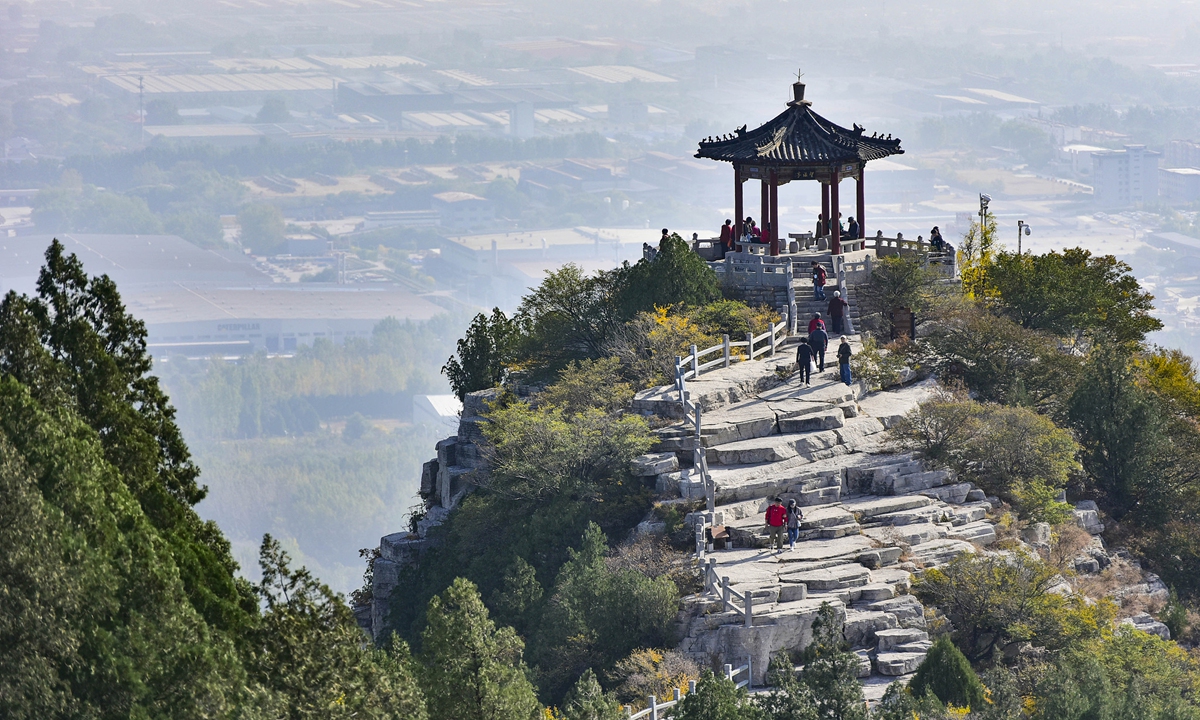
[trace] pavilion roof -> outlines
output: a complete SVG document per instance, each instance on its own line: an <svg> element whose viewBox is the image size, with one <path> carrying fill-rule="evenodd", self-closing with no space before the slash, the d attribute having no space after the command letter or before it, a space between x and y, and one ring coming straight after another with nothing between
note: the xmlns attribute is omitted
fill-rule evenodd
<svg viewBox="0 0 1200 720"><path fill-rule="evenodd" d="M870 136L857 124L852 130L841 127L812 111L810 102L803 99L804 84L797 82L794 86L795 98L783 113L754 130L746 131L744 126L726 138L709 138L701 142L695 157L744 164L788 166L825 165L848 162L865 162L903 153L898 138Z"/></svg>

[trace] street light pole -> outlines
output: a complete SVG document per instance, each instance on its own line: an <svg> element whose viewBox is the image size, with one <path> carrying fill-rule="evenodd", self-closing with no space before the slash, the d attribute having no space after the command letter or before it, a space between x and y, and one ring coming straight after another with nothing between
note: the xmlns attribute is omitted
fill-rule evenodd
<svg viewBox="0 0 1200 720"><path fill-rule="evenodd" d="M1026 235L1026 236L1031 234L1030 226L1024 220L1018 220L1018 255L1021 255L1022 251L1022 234Z"/></svg>

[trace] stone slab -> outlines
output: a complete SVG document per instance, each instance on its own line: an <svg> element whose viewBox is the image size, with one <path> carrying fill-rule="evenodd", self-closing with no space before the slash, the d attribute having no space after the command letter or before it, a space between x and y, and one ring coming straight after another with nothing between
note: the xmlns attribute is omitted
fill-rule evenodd
<svg viewBox="0 0 1200 720"><path fill-rule="evenodd" d="M892 652L877 654L875 662L877 671L882 675L894 677L904 675L915 672L925 657L925 653L913 653Z"/></svg>
<svg viewBox="0 0 1200 720"><path fill-rule="evenodd" d="M810 591L828 591L843 590L868 584L870 577L870 571L860 565L855 563L822 569L795 572L781 571L779 577L782 582L793 583L804 583Z"/></svg>

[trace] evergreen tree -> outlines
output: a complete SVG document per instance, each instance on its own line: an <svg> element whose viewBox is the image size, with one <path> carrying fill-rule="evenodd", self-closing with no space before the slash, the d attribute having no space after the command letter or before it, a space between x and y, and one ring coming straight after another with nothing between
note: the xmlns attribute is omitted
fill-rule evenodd
<svg viewBox="0 0 1200 720"><path fill-rule="evenodd" d="M619 279L615 301L618 315L623 322L632 319L637 313L674 305L699 306L718 300L721 296L720 282L715 272L690 247L678 234L673 233L660 242L658 253L653 261L642 259L634 266L627 266Z"/></svg>
<svg viewBox="0 0 1200 720"><path fill-rule="evenodd" d="M63 246L55 239L46 251L46 262L37 281L38 296L31 298L10 292L0 304L0 374L12 376L48 407L66 402L95 432L103 447L104 459L113 465L174 556L191 601L209 623L222 630L235 630L248 623L255 609L250 584L237 578L228 543L213 523L202 521L191 508L207 494L197 481L198 473L175 420L175 411L156 379L149 374L153 363L146 350L145 325L127 313L113 281L106 276L88 278L78 257L65 254Z"/></svg>
<svg viewBox="0 0 1200 720"><path fill-rule="evenodd" d="M769 692L755 696L755 704L762 711L764 720L817 720L818 714L817 705L808 687L799 682L791 660L786 652L782 652L773 657L768 670L767 681L772 688Z"/></svg>
<svg viewBox="0 0 1200 720"><path fill-rule="evenodd" d="M985 689L966 658L951 641L949 635L942 635L937 638L909 684L910 691L917 697L921 697L931 691L942 703L979 710L986 704Z"/></svg>
<svg viewBox="0 0 1200 720"><path fill-rule="evenodd" d="M746 691L727 678L714 675L711 671L706 671L697 684L696 691L688 694L676 708L672 716L673 720L763 720L763 715L750 701Z"/></svg>
<svg viewBox="0 0 1200 720"><path fill-rule="evenodd" d="M260 549L261 582L257 588L266 608L254 635L256 651L247 664L253 677L285 699L288 719L297 720L324 718L399 718L425 720L424 701L416 684L407 645L394 639L391 653L362 646L362 634L348 606L331 589L315 580L305 568L295 569L277 541L267 534Z"/></svg>
<svg viewBox="0 0 1200 720"><path fill-rule="evenodd" d="M841 627L842 623L837 611L828 603L822 603L817 617L813 622L813 638L802 654L803 669L800 674L800 683L810 691L816 702L817 716L821 720L866 720L867 712L862 687L856 678L861 661L857 655L847 650Z"/></svg>
<svg viewBox="0 0 1200 720"><path fill-rule="evenodd" d="M475 585L460 577L443 593L430 601L427 613L427 625L422 636L422 664L421 681L432 720L458 720L462 718L485 720L536 720L541 710L532 684L527 677L522 659L523 642L510 627L497 628L490 618Z"/></svg>
<svg viewBox="0 0 1200 720"><path fill-rule="evenodd" d="M513 348L517 337L515 324L498 308L494 308L490 317L481 313L476 315L463 338L458 341L456 355L448 359L442 370L456 395L463 401L467 393L494 387L504 379L508 364L512 361Z"/></svg>
<svg viewBox="0 0 1200 720"><path fill-rule="evenodd" d="M581 676L564 698L561 709L562 720L618 720L621 716L621 708L616 700L603 692L594 672L589 667Z"/></svg>

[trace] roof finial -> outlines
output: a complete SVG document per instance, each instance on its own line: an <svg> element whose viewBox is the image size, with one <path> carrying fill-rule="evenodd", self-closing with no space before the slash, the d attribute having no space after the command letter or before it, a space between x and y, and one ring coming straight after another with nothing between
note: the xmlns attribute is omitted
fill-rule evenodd
<svg viewBox="0 0 1200 720"><path fill-rule="evenodd" d="M811 105L811 102L804 99L805 88L805 84L802 80L803 74L798 68L797 75L797 80L793 84L793 93L794 97L793 101L789 102L789 106L807 105Z"/></svg>

